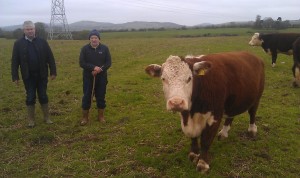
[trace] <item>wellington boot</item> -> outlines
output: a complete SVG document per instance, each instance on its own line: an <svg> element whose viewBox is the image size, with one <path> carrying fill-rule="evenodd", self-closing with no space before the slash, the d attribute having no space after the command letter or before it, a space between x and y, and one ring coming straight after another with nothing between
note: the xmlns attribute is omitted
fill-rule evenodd
<svg viewBox="0 0 300 178"><path fill-rule="evenodd" d="M83 114L82 119L82 121L81 119L80 125L83 126L87 124L89 120L88 116L89 114L89 110L82 110L82 116Z"/></svg>
<svg viewBox="0 0 300 178"><path fill-rule="evenodd" d="M104 109L98 109L98 120L101 122L105 122L104 113Z"/></svg>
<svg viewBox="0 0 300 178"><path fill-rule="evenodd" d="M43 104L42 103L41 108L43 112L44 117L44 121L48 124L53 124L53 120L52 122L51 119L49 117L49 109L48 104Z"/></svg>
<svg viewBox="0 0 300 178"><path fill-rule="evenodd" d="M29 105L27 106L28 120L28 127L32 128L33 127L35 126L35 105Z"/></svg>

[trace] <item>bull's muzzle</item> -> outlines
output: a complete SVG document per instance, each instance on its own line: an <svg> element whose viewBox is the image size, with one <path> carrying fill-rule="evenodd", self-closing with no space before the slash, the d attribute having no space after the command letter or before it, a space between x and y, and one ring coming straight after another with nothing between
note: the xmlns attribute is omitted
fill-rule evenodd
<svg viewBox="0 0 300 178"><path fill-rule="evenodd" d="M168 99L167 106L168 104L168 109L174 111L182 111L186 109L185 107L186 107L184 100L180 98L173 98L169 100Z"/></svg>

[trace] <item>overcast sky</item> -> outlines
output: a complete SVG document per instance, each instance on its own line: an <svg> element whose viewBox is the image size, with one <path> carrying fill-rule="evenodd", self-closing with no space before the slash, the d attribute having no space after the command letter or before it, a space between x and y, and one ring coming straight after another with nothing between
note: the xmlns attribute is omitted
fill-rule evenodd
<svg viewBox="0 0 300 178"><path fill-rule="evenodd" d="M296 20L300 19L300 0L290 0L286 1L282 0L64 0L66 17L69 24L79 21L86 20L101 22L119 23L123 23L135 21L162 22L172 22L177 24L190 26L205 23L211 23L215 24L236 21L247 21L254 20L258 14L263 18L270 17L275 20L280 17L284 20ZM51 0L0 0L0 27L21 24L26 20L31 20L34 22L40 22L49 23L51 18Z"/></svg>

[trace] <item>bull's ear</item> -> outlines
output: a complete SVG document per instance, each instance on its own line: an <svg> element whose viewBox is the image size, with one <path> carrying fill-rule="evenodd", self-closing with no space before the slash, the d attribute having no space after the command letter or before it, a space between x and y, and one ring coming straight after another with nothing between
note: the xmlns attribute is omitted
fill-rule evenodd
<svg viewBox="0 0 300 178"><path fill-rule="evenodd" d="M201 76L206 75L206 74L210 69L212 64L210 62L206 61L200 61L202 62L198 62L193 65L193 73L194 75L198 75Z"/></svg>
<svg viewBox="0 0 300 178"><path fill-rule="evenodd" d="M160 77L161 75L161 66L157 64L151 64L145 68L145 72L149 75L153 77Z"/></svg>

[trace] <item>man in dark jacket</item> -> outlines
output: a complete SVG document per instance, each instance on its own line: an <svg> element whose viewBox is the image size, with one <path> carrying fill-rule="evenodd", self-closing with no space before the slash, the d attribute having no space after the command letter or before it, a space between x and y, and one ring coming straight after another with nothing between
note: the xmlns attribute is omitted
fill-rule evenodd
<svg viewBox="0 0 300 178"><path fill-rule="evenodd" d="M45 122L49 124L53 123L49 117L48 98L47 94L48 72L48 66L50 70L50 77L52 80L56 78L56 66L54 57L50 47L46 40L40 38L35 36L35 25L30 21L25 21L23 25L24 36L15 42L13 47L11 67L12 81L18 84L20 79L18 70L21 69L21 73L26 92L26 102L28 114L29 127L35 127L35 113L36 93L37 91L39 102L43 112Z"/></svg>
<svg viewBox="0 0 300 178"><path fill-rule="evenodd" d="M100 43L100 33L96 30L92 30L89 35L90 43L82 47L80 54L79 61L80 65L83 69L83 91L82 106L82 110L83 116L80 124L85 126L88 122L89 118L88 119L89 110L91 106L92 95L94 92L96 99L98 111L98 120L101 122L105 122L104 115L104 110L106 106L105 96L106 92L106 86L108 82L107 79L107 71L111 65L111 56L108 47L105 45Z"/></svg>

